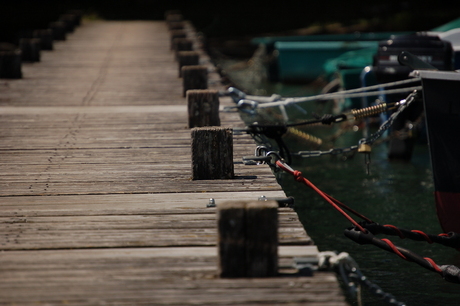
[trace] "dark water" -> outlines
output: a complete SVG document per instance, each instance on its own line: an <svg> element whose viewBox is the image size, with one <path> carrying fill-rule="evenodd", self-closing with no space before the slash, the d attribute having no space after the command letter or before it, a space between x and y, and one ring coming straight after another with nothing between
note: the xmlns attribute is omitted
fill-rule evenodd
<svg viewBox="0 0 460 306"><path fill-rule="evenodd" d="M363 155L357 153L346 158L342 155L334 156L329 155L307 158L295 157L291 165L293 169L301 171L303 175L320 189L376 222L382 224L391 224L404 229L420 230L430 234L438 234L442 232L437 219L433 194L434 188L427 144L422 141L416 145L411 162L390 162L387 157L387 142L372 146L370 173L367 173ZM320 251L348 252L357 263L363 274L371 281L382 288L382 290L395 296L396 300L411 306L460 305L460 285L446 282L438 274L425 269L415 263L406 261L394 254L370 245L359 245L343 235L344 230L352 225L340 214L318 195L307 187L295 181L289 174L278 172L277 177L280 184L287 195L294 197L298 214L307 232L313 239ZM455 265L460 267L460 252L442 245L411 241L394 236L380 236L377 238L388 238L396 245L408 249L421 256L431 258L439 265ZM363 136L361 129L356 132L351 130L340 136L333 145L340 148L356 144ZM390 305L363 288L362 293L362 305ZM304 142L295 139L285 138L287 145L292 152L306 150ZM331 129L313 128L312 133L320 137L332 133ZM255 119L243 116L243 120L249 123ZM356 301L350 300L350 305L359 305Z"/></svg>
<svg viewBox="0 0 460 306"><path fill-rule="evenodd" d="M434 234L441 233L435 210L432 177L426 145L419 145L416 149L412 162L408 163L389 162L386 157L386 147L383 143L372 155L371 172L367 175L363 156L357 155L345 161L335 157L327 156L294 160L292 166L322 190L378 223L383 224L390 224L407 229L415 229ZM287 194L296 198L297 211L307 232L313 239L320 251L334 250L340 252L347 252L355 259L364 275L386 292L394 295L398 301L404 302L408 305L460 305L460 285L446 282L437 274L372 245L360 245L345 237L342 231L351 225L346 219L315 193L307 187L294 181L290 175L280 174L278 180ZM436 244L403 240L395 236L389 236L390 240L397 245L408 249L424 257L431 257L438 265L449 264L460 266L460 253L453 249ZM364 305L389 305L367 292L363 290Z"/></svg>

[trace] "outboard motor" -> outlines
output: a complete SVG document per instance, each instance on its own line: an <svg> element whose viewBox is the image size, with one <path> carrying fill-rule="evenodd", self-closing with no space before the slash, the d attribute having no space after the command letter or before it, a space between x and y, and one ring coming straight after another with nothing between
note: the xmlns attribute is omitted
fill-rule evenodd
<svg viewBox="0 0 460 306"><path fill-rule="evenodd" d="M423 61L429 64L438 70L448 71L453 70L453 51L451 43L446 41L441 40L438 36L430 36L423 33L416 33L416 34L396 36L391 37L391 39L379 42L378 51L376 55L374 69L378 83L386 83L400 80L407 79L409 74L413 70L409 67L400 65L398 61L398 57L401 52L407 51L416 56Z"/></svg>
<svg viewBox="0 0 460 306"><path fill-rule="evenodd" d="M396 36L379 43L378 51L374 59L374 65L373 69L378 83L386 83L398 81L409 78L409 74L415 68L399 64L398 57L404 50L416 56L421 60L432 67L433 70L440 70L449 71L453 70L453 49L451 43L446 41L441 40L438 36L430 36L423 33L416 33L416 34ZM395 121L393 125L388 152L388 158L409 161L412 155L413 149L416 139L413 132L417 132L417 125L421 131L420 124L416 124L417 120L423 123L420 119L423 111L423 103L412 103ZM394 102L405 98L408 93L388 95L386 98L388 102ZM427 69L420 67L416 67L416 69Z"/></svg>

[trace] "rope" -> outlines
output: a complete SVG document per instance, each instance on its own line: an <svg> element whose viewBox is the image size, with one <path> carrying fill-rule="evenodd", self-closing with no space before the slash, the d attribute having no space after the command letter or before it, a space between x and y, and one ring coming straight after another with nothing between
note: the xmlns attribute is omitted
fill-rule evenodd
<svg viewBox="0 0 460 306"><path fill-rule="evenodd" d="M460 268L452 265L446 265L440 266L435 263L435 261L427 257L422 257L406 249L396 246L388 239L379 239L373 236L374 234L352 218L336 203L339 202L323 192L303 176L301 172L293 169L281 160L277 160L275 164L284 171L292 175L296 181L303 183L312 189L316 192L348 220L353 224L353 227L346 230L344 234L349 238L360 244L372 244L387 251L394 253L403 259L409 261L416 263L423 267L440 275L447 281L460 284ZM410 231L413 233L423 236L429 236L425 234L420 234L420 231ZM445 237L443 234L441 237Z"/></svg>
<svg viewBox="0 0 460 306"><path fill-rule="evenodd" d="M332 197L323 192L319 189L307 179L303 177L301 171L294 170L282 161L276 161L276 165L280 168L294 176L295 180L299 182L303 182L306 185L311 188L330 204L346 218L356 227L359 228L363 233L368 231L362 227L359 223L352 218L340 208L338 204L332 199Z"/></svg>
<svg viewBox="0 0 460 306"><path fill-rule="evenodd" d="M371 91L368 90L382 89L381 88L403 85L410 83L418 82L420 81L419 77L414 79L409 79L401 81L389 83L366 87L361 88L342 91L337 93L333 93L323 94L313 96L297 98L285 98L280 101L268 102L258 104L257 107L261 108L281 106L285 106L291 104L313 101L322 100L327 100L339 98L352 98L370 96L376 96L384 94L391 94L409 92L416 90L420 90L423 88L420 86L415 86L403 88L395 89Z"/></svg>
<svg viewBox="0 0 460 306"><path fill-rule="evenodd" d="M390 240L386 239L378 239L370 232L365 233L361 231L354 228L351 228L344 231L345 236L360 244L372 244L380 248L390 252L394 253L403 259L412 262L416 263L425 268L431 271L439 274L445 279L449 281L450 277L445 276L445 271L442 267L438 265L430 258L420 256L407 249L394 245ZM460 283L460 277L459 275L458 283Z"/></svg>
<svg viewBox="0 0 460 306"><path fill-rule="evenodd" d="M435 243L441 244L445 246L460 249L460 234L454 232L437 234L438 235L424 233L423 231L417 230L410 230L399 228L393 225L387 224L383 225L376 223L372 223L363 222L361 225L375 235L380 234L390 235L394 235L398 236L402 239L406 239L405 238L417 241L425 241L430 244Z"/></svg>

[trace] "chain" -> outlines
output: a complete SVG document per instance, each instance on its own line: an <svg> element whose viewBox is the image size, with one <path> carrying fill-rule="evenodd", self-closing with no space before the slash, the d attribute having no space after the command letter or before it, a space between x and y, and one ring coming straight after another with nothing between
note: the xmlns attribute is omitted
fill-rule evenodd
<svg viewBox="0 0 460 306"><path fill-rule="evenodd" d="M376 133L372 134L371 136L366 139L362 139L359 143L371 144L373 143L379 138L392 126L394 121L399 115L402 112L413 102L418 94L418 91L414 91L404 100L402 102L400 106L397 111L392 114L379 128Z"/></svg>
<svg viewBox="0 0 460 306"><path fill-rule="evenodd" d="M346 154L354 151L358 149L358 145L353 145L353 146L342 148L334 148L329 150L321 151L300 151L296 153L293 153L293 155L304 157L306 158L311 157L320 157L326 155L335 155Z"/></svg>
<svg viewBox="0 0 460 306"><path fill-rule="evenodd" d="M411 104L415 99L418 93L417 91L413 91L405 100L401 100L399 109L392 114L389 119L384 122L375 133L374 133L367 138L364 138L359 141L359 144L367 144L371 145L378 139L392 126L394 121L398 115ZM329 150L321 151L301 151L292 154L306 158L313 157L318 157L326 155L336 155L348 153L354 151L358 149L359 145L353 145L353 146L342 148L334 148Z"/></svg>

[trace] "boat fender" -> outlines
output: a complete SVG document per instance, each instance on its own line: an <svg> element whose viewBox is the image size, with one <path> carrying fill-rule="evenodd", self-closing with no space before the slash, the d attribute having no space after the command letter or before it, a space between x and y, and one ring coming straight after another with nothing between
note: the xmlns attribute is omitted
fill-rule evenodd
<svg viewBox="0 0 460 306"><path fill-rule="evenodd" d="M456 266L450 265L441 265L440 268L442 271L442 276L445 280L449 282L456 283L460 284L460 268Z"/></svg>

